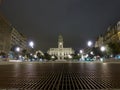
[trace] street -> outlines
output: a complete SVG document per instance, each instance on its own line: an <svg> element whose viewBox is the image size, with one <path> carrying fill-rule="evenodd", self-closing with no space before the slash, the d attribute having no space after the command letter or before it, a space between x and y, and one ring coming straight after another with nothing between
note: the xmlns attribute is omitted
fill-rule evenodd
<svg viewBox="0 0 120 90"><path fill-rule="evenodd" d="M14 90L21 89L26 89L32 90L36 89L37 90L41 89L48 90L69 90L88 89L99 89L97 90L104 89L120 89L120 63L118 62L107 62L103 63L97 62L90 62L72 63L64 62L56 63L58 62L44 63L28 63L30 62L22 63L17 62L15 63L6 63L0 64L0 89L16 89Z"/></svg>

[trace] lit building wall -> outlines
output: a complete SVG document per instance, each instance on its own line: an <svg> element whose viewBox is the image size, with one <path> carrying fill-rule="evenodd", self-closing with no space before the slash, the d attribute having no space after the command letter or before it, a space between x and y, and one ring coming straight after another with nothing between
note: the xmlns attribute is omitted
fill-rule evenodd
<svg viewBox="0 0 120 90"><path fill-rule="evenodd" d="M108 27L107 31L101 36L103 37L100 37L96 40L95 47L100 47L101 45L105 45L111 42L120 42L120 20L118 23L113 25L113 26Z"/></svg>
<svg viewBox="0 0 120 90"><path fill-rule="evenodd" d="M11 28L10 25L4 17L0 14L0 52L8 52L10 47L10 32Z"/></svg>
<svg viewBox="0 0 120 90"><path fill-rule="evenodd" d="M104 45L103 39L104 39L102 35L98 37L95 43L95 47L102 47L100 46Z"/></svg>
<svg viewBox="0 0 120 90"><path fill-rule="evenodd" d="M10 39L11 38L10 42L11 46L11 48L14 46L18 46L22 48L23 49L27 49L27 39L24 35L19 32L14 28L12 28L11 34L10 37L11 35Z"/></svg>
<svg viewBox="0 0 120 90"><path fill-rule="evenodd" d="M0 16L0 52L3 52L8 53L11 49L13 46L18 46L22 48L23 49L27 49L27 39L24 35L20 33L13 27L11 25L4 17L1 13Z"/></svg>

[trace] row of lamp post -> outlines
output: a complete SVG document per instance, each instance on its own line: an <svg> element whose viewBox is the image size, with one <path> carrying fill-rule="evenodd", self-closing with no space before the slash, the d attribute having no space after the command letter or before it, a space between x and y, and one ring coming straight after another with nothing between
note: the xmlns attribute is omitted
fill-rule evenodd
<svg viewBox="0 0 120 90"><path fill-rule="evenodd" d="M34 43L35 42L31 41L30 40L29 45L33 50L34 46ZM92 41L88 41L87 43L88 47L92 47L93 44ZM105 46L101 46L100 49L100 51L104 52L106 50ZM21 49L20 47L16 47L15 51L18 53L22 50ZM81 55L82 56L83 56L84 50L80 50L79 52Z"/></svg>
<svg viewBox="0 0 120 90"><path fill-rule="evenodd" d="M29 45L31 48L34 48L34 43L35 42L31 41L30 40ZM20 50L20 47L16 47L15 51L16 50L18 52L20 52L21 48Z"/></svg>
<svg viewBox="0 0 120 90"><path fill-rule="evenodd" d="M19 59L19 54L21 50L21 48L20 47L16 47L15 50L17 53ZM33 50L34 46L34 43L35 42L31 41L30 40L29 45Z"/></svg>
<svg viewBox="0 0 120 90"><path fill-rule="evenodd" d="M101 46L100 49L101 53L102 52L106 51L106 47L105 46ZM81 59L83 59L84 50L82 48L79 52L81 55ZM92 41L88 41L87 44L88 47L92 47L93 43ZM93 54L93 52L90 53Z"/></svg>

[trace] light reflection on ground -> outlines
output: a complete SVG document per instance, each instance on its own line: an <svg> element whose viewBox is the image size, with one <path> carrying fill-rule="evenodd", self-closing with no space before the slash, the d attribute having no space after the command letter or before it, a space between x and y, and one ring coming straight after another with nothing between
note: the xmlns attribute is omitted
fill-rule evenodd
<svg viewBox="0 0 120 90"><path fill-rule="evenodd" d="M2 64L0 66L0 73L1 71L0 78L0 88L2 89L6 88L11 89L11 88L22 89L55 89L62 90L66 89L70 90L81 89L109 89L113 88L117 89L120 88L120 67L120 63L106 63L108 62L102 63L96 63L92 62L88 63L67 63L63 62L59 63L29 63L25 62L27 63L12 63L6 64L8 63Z"/></svg>

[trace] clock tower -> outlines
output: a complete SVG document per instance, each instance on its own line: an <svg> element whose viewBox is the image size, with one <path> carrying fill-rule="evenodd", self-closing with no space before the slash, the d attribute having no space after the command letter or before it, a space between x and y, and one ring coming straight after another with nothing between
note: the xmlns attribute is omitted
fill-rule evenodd
<svg viewBox="0 0 120 90"><path fill-rule="evenodd" d="M51 48L48 50L48 54L52 55L57 57L58 61L61 60L62 61L66 61L65 58L70 58L68 57L72 54L74 54L74 50L71 48L64 48L63 45L64 41L63 43L63 39L62 35L59 35L58 38L58 48Z"/></svg>
<svg viewBox="0 0 120 90"><path fill-rule="evenodd" d="M59 34L58 41L58 48L63 48L63 37L60 35Z"/></svg>

